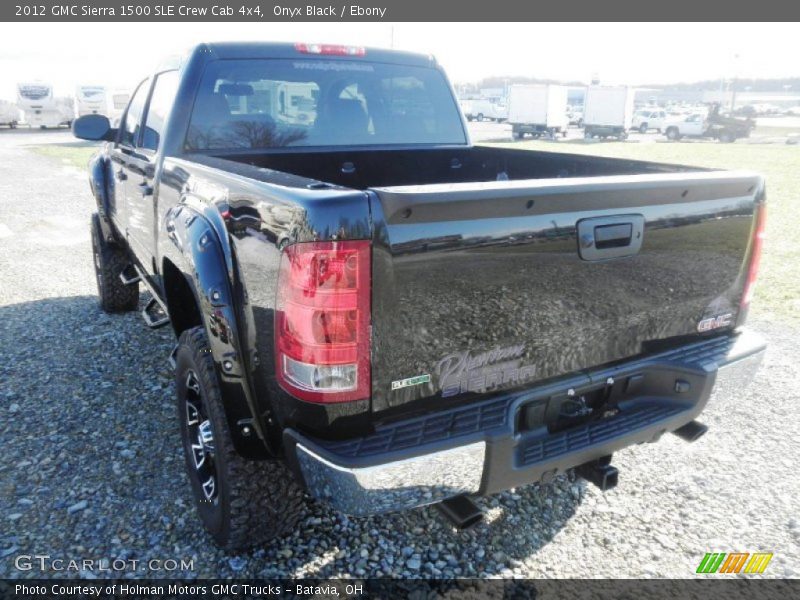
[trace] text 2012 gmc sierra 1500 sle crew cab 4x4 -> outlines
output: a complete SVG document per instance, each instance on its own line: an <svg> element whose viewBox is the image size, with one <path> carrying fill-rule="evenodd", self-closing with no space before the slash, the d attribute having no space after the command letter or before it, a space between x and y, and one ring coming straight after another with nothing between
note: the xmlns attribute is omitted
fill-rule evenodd
<svg viewBox="0 0 800 600"><path fill-rule="evenodd" d="M153 296L142 313L150 326L171 324L178 341L173 357L182 444L198 513L218 544L237 549L290 531L300 514L304 493L352 515L368 515L437 503L457 526L480 519L470 498L549 479L570 470L606 489L617 484L612 452L672 432L690 441L706 431L696 419L713 393L739 393L762 357L765 344L743 327L755 280L765 223L764 183L760 175L556 153L473 146L447 78L432 57L399 52L314 44L201 44L183 57L166 63L138 86L117 129L100 115L83 116L73 126L77 137L107 142L90 163L90 183L98 206L91 228L100 302L106 312L136 310L141 283Z"/></svg>

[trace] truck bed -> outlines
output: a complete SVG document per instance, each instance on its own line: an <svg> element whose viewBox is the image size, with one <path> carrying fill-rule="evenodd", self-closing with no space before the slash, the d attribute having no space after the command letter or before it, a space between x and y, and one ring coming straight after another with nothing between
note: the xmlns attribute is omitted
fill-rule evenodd
<svg viewBox="0 0 800 600"><path fill-rule="evenodd" d="M502 180L516 181L559 178L676 173L703 170L690 167L574 154L541 152L482 146L465 148L381 150L358 150L314 152L286 149L274 153L254 152L218 154L219 158L265 169L290 173L306 178L355 189L396 186L482 182ZM269 179L269 173L260 176Z"/></svg>

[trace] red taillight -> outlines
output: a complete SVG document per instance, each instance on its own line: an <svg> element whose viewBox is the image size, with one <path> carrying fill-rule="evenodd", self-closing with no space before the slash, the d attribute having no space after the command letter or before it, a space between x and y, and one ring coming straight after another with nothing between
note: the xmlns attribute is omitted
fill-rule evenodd
<svg viewBox="0 0 800 600"><path fill-rule="evenodd" d="M317 44L295 43L295 49L299 52L309 54L348 56L357 56L362 57L366 55L366 51L364 47L324 44Z"/></svg>
<svg viewBox="0 0 800 600"><path fill-rule="evenodd" d="M765 238L766 218L766 204L763 203L757 206L756 224L753 238L747 277L741 302L741 309L747 308L751 302L754 291L755 283L757 279L762 252L763 242Z"/></svg>
<svg viewBox="0 0 800 600"><path fill-rule="evenodd" d="M370 242L354 241L297 243L286 248L281 259L275 322L277 379L282 388L299 399L319 403L356 401L370 396Z"/></svg>

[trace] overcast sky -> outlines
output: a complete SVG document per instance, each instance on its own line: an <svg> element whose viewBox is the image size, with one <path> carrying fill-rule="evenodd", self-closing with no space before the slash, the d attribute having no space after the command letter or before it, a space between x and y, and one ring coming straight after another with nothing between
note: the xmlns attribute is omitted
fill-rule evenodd
<svg viewBox="0 0 800 600"><path fill-rule="evenodd" d="M434 54L444 66L454 82L469 82L493 75L518 75L588 82L596 72L604 83L639 85L656 82L670 83L729 77L771 77L800 76L800 24L527 24L307 23L13 23L0 23L0 98L13 99L18 81L40 79L52 82L58 95L72 94L75 85L96 83L114 87L133 87L161 57L199 41L236 40L310 41L396 48Z"/></svg>

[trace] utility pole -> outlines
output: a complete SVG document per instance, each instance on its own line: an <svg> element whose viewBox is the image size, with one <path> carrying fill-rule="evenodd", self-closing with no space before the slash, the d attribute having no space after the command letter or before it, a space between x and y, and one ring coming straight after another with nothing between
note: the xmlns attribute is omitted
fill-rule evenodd
<svg viewBox="0 0 800 600"><path fill-rule="evenodd" d="M733 78L731 86L732 90L730 109L731 114L733 114L735 107L737 86L738 76L738 72L739 60L740 56L737 52L734 56L734 69Z"/></svg>

